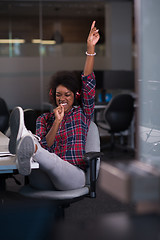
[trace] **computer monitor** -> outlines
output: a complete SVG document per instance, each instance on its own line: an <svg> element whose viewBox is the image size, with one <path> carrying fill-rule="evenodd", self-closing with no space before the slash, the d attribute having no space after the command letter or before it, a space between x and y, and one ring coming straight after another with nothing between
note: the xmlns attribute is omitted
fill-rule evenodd
<svg viewBox="0 0 160 240"><path fill-rule="evenodd" d="M95 70L94 73L95 73L96 81L96 89L103 89L104 85L103 87L104 77L104 71L102 70Z"/></svg>
<svg viewBox="0 0 160 240"><path fill-rule="evenodd" d="M105 89L117 90L116 89L130 90L134 91L134 85L135 81L134 76L134 71L116 70L106 70L108 71L104 71L104 75L103 86Z"/></svg>

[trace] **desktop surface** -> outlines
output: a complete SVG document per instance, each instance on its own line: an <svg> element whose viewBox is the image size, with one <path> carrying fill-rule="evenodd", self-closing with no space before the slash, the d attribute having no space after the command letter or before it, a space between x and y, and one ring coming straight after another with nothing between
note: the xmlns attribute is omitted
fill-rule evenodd
<svg viewBox="0 0 160 240"><path fill-rule="evenodd" d="M0 133L0 174L7 173L11 173L15 172L16 169L17 171L16 156L10 153L8 149L9 138L2 133L1 131ZM39 168L39 164L35 162L32 161L31 164L31 168Z"/></svg>

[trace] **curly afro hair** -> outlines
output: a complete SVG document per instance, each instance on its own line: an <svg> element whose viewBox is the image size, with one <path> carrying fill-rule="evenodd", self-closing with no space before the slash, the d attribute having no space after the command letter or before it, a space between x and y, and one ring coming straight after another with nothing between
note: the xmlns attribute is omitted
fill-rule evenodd
<svg viewBox="0 0 160 240"><path fill-rule="evenodd" d="M56 90L59 85L61 85L65 87L71 91L73 92L74 96L74 101L73 105L80 105L80 98L81 82L79 79L77 74L75 73L77 72L67 71L60 71L58 72L52 76L50 83L49 90L49 101L52 105L57 106L56 101Z"/></svg>

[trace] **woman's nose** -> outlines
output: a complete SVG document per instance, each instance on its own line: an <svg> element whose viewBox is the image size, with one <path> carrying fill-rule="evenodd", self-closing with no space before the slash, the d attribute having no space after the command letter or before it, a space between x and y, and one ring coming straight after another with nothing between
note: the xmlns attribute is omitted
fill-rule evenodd
<svg viewBox="0 0 160 240"><path fill-rule="evenodd" d="M65 98L65 96L63 95L61 96L60 97L60 101L63 101Z"/></svg>

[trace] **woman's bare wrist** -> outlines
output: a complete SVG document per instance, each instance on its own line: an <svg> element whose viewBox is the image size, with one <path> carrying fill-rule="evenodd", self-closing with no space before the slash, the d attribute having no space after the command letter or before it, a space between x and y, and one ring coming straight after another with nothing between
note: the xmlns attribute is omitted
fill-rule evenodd
<svg viewBox="0 0 160 240"><path fill-rule="evenodd" d="M56 118L53 124L57 126L59 126L61 122L61 120L57 119Z"/></svg>
<svg viewBox="0 0 160 240"><path fill-rule="evenodd" d="M88 46L87 44L87 53L92 54L94 54L95 50L95 47L93 46Z"/></svg>

